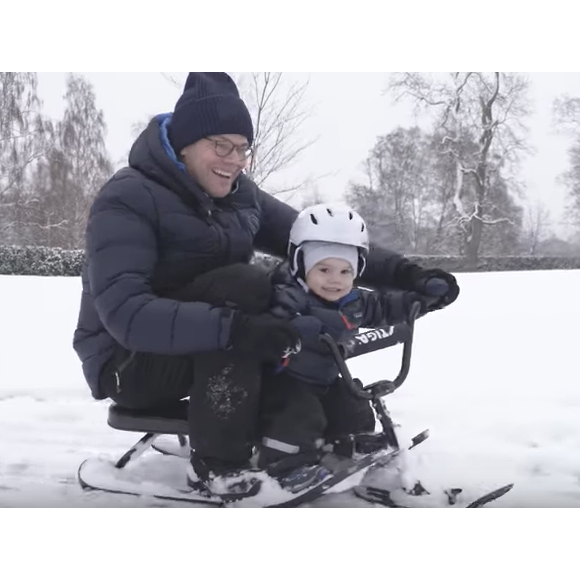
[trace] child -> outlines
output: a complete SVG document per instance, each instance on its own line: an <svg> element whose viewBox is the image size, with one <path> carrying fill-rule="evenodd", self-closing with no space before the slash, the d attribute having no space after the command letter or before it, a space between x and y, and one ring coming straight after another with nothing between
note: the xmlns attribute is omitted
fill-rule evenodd
<svg viewBox="0 0 580 580"><path fill-rule="evenodd" d="M314 484L328 474L318 462L323 441L334 441L350 434L375 432L375 416L368 401L356 399L339 377L339 369L327 346L319 340L321 334L328 333L337 341L342 341L357 333L358 329L394 325L405 322L414 303L423 301L418 294L411 292L375 292L356 288L353 283L363 272L369 247L368 231L365 223L358 213L347 208L323 204L305 209L298 217L291 231L288 260L275 271L272 278L274 290L272 314L292 321L301 334L302 343L300 352L291 356L266 380L263 388L262 431L259 466L277 479L283 487L295 491Z"/></svg>

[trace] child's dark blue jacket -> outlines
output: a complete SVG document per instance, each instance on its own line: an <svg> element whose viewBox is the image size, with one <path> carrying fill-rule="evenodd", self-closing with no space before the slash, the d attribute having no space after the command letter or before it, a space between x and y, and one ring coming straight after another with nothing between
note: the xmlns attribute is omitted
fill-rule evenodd
<svg viewBox="0 0 580 580"><path fill-rule="evenodd" d="M327 333L337 341L344 341L356 334L359 328L373 328L396 325L407 321L410 308L416 297L414 293L398 291L376 292L356 288L338 302L329 302L309 292L307 293L291 274L288 264L284 262L272 274L273 291L272 314L291 321L299 331L302 337L302 349L300 353L289 358L282 371L290 374L303 381L320 385L330 385L338 378L339 370L327 346L319 340L320 334Z"/></svg>

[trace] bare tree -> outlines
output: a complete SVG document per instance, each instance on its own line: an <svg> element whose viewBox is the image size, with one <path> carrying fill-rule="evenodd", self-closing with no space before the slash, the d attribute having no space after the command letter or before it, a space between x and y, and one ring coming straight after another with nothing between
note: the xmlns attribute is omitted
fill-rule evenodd
<svg viewBox="0 0 580 580"><path fill-rule="evenodd" d="M440 211L436 198L438 188L436 183L437 177L430 148L431 138L415 126L409 129L398 128L387 135L379 137L363 166L369 185L351 184L347 198L349 203L359 210L366 219L375 239L379 242L403 252L425 252L427 247L432 247L432 233L435 228L435 215Z"/></svg>
<svg viewBox="0 0 580 580"><path fill-rule="evenodd" d="M572 143L568 151L569 167L560 178L568 190L567 195L568 201L567 205L568 217L566 220L577 226L577 229L580 233L580 98L566 95L556 99L553 104L553 122L556 128L563 133L572 137Z"/></svg>
<svg viewBox="0 0 580 580"><path fill-rule="evenodd" d="M311 113L305 108L304 99L309 85L308 81L301 83L286 83L281 72L252 72L248 79L238 80L253 118L255 135L254 150L248 169L248 175L262 188L272 177L293 165L307 149L315 143L316 139L305 140L300 137L300 129ZM281 194L294 192L303 187L307 179L274 189L272 194Z"/></svg>
<svg viewBox="0 0 580 580"><path fill-rule="evenodd" d="M529 203L526 209L524 221L524 230L523 235L524 251L531 256L535 256L541 243L548 237L551 220L549 211L545 204L539 200L534 203Z"/></svg>
<svg viewBox="0 0 580 580"><path fill-rule="evenodd" d="M567 189L567 200L566 207L567 213L566 222L571 225L575 225L580 234L580 134L574 141L568 152L569 162L569 168L560 176L559 180L564 183Z"/></svg>
<svg viewBox="0 0 580 580"><path fill-rule="evenodd" d="M105 181L111 176L113 169L105 144L106 126L103 111L97 107L93 85L80 75L70 74L67 79L67 87L65 98L67 104L63 118L55 127L56 140L45 160L38 166L34 181L36 197L36 215L31 225L35 233L35 243L44 245L72 249L83 248L86 222L92 201Z"/></svg>
<svg viewBox="0 0 580 580"><path fill-rule="evenodd" d="M255 137L253 147L253 154L246 172L259 187L268 187L268 191L274 195L291 194L306 186L311 180L307 178L282 185L273 186L273 179L296 163L304 152L315 143L317 139L305 139L301 137L301 128L312 112L306 107L305 98L310 82L287 82L282 72L253 72L232 75L249 110L253 120ZM180 89L182 84L178 78L168 73L161 73L169 82Z"/></svg>
<svg viewBox="0 0 580 580"><path fill-rule="evenodd" d="M388 88L395 99L410 98L419 109L435 111L435 130L442 134L441 153L453 159L456 173L453 201L456 213L456 225L464 234L464 252L467 263L473 265L477 263L484 227L510 221L509 217L499 216L491 217L497 208L489 206L489 194L492 175L497 172L506 173L515 166L521 154L528 150L525 140L526 129L523 121L530 113L527 97L529 84L526 79L514 73L493 73L470 72L466 73L450 73L442 80L429 78L418 73L401 73L393 75ZM476 142L476 148L469 145Z"/></svg>
<svg viewBox="0 0 580 580"><path fill-rule="evenodd" d="M0 78L0 241L7 243L21 243L25 237L24 224L27 219L29 197L27 190L27 178L33 166L47 151L50 146L50 124L41 116L41 103L37 94L37 77L35 73L1 72Z"/></svg>
<svg viewBox="0 0 580 580"><path fill-rule="evenodd" d="M556 127L561 130L576 135L580 132L580 98L567 95L564 95L555 99L553 103L553 120Z"/></svg>

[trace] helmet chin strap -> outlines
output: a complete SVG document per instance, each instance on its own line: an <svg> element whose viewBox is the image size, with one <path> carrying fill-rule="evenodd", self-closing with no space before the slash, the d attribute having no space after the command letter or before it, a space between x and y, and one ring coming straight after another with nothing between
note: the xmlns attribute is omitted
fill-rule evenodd
<svg viewBox="0 0 580 580"><path fill-rule="evenodd" d="M307 284L305 280L303 280L300 276L296 275L296 279L300 285L307 293L310 292L310 289Z"/></svg>
<svg viewBox="0 0 580 580"><path fill-rule="evenodd" d="M289 257L292 276L299 277L300 266L303 261L303 259L301 263L301 248L294 245L291 245L289 249ZM303 264L302 267L303 270Z"/></svg>
<svg viewBox="0 0 580 580"><path fill-rule="evenodd" d="M359 249L359 266L357 276L357 278L360 278L366 269L367 262L366 258Z"/></svg>
<svg viewBox="0 0 580 580"><path fill-rule="evenodd" d="M290 254L291 264L291 272L305 292L309 292L310 290L305 281L306 275L304 268L304 262L301 247L292 246Z"/></svg>

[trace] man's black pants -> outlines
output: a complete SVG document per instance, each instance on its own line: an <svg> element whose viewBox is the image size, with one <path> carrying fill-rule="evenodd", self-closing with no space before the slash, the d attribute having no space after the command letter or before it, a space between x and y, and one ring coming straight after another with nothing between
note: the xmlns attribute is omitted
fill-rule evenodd
<svg viewBox="0 0 580 580"><path fill-rule="evenodd" d="M197 456L207 461L207 465L213 468L215 463L222 463L218 467L242 465L250 458L257 438L258 420L262 368L259 361L232 351L220 351L190 355L175 356L144 353L131 353L120 347L102 373L102 386L105 393L119 405L132 409L161 409L189 396L189 428L190 442ZM186 302L205 302L217 307L229 306L250 314L260 314L268 309L271 297L271 285L267 273L253 265L237 264L210 271L179 290L168 293L164 297ZM204 332L204 328L192 328L190 332Z"/></svg>

